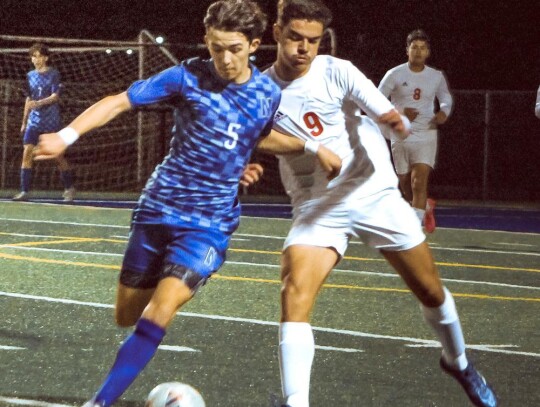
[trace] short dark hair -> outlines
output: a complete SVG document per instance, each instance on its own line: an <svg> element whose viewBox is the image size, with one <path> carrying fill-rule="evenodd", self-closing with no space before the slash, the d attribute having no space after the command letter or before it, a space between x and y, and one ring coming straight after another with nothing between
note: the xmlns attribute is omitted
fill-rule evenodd
<svg viewBox="0 0 540 407"><path fill-rule="evenodd" d="M408 34L406 41L407 49L412 43L412 42L417 40L426 42L427 45L430 46L430 41L428 35L421 29L416 29L414 30Z"/></svg>
<svg viewBox="0 0 540 407"><path fill-rule="evenodd" d="M333 18L331 10L320 0L279 0L277 8L277 23L282 26L287 25L290 21L295 19L320 22L325 30L329 26Z"/></svg>
<svg viewBox="0 0 540 407"><path fill-rule="evenodd" d="M250 0L219 0L210 5L204 20L204 24L207 31L211 28L231 32L239 32L244 34L250 42L256 38L261 38L267 26L267 16L263 13L258 4Z"/></svg>
<svg viewBox="0 0 540 407"><path fill-rule="evenodd" d="M35 52L39 52L41 55L48 56L50 55L49 47L42 43L34 43L29 49L29 55L32 56Z"/></svg>

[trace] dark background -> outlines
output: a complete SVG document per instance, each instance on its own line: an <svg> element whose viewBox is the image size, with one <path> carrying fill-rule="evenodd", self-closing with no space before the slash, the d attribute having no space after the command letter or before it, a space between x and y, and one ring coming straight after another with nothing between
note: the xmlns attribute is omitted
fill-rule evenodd
<svg viewBox="0 0 540 407"><path fill-rule="evenodd" d="M407 33L416 28L422 28L431 36L432 52L430 64L445 71L453 89L536 90L540 82L540 2L533 0L501 1L477 0L460 1L438 0L383 1L373 0L326 0L335 16L332 26L338 35L338 56L351 60L377 84L388 69L405 61L405 40ZM147 29L156 35L164 35L169 42L191 43L202 42L203 30L202 21L206 9L212 0L100 0L96 1L56 0L0 0L0 34L102 39L107 40L135 40L140 29ZM276 0L258 0L261 6L274 22ZM268 44L273 42L268 32L264 40Z"/></svg>
<svg viewBox="0 0 540 407"><path fill-rule="evenodd" d="M518 202L540 202L540 121L534 115L535 96L540 82L540 2L536 0L499 1L477 0L460 1L438 0L411 1L341 0L325 0L334 13L333 28L337 35L338 57L349 59L377 84L387 70L406 61L405 40L408 33L415 28L422 28L431 36L432 54L429 64L445 72L455 99L455 105L451 120L440 128L440 146L436 169L430 182L430 193L438 199L499 200ZM180 59L202 53L178 45L202 43L204 32L202 21L211 0L104 0L98 1L56 0L0 0L0 34L48 37L134 41L143 28L156 35L163 35L169 43L167 47ZM274 162L264 162L266 170L262 181L249 190L256 194L283 194ZM272 23L275 19L276 0L257 0ZM257 52L259 66L272 61L275 50ZM157 142L166 146L169 138L169 126L162 126ZM82 111L79 105L72 107L64 106L65 120ZM18 158L9 179L17 180ZM75 147L70 158L81 168ZM268 44L273 43L269 29L262 42ZM151 167L163 157L158 153ZM87 175L82 169L79 178Z"/></svg>

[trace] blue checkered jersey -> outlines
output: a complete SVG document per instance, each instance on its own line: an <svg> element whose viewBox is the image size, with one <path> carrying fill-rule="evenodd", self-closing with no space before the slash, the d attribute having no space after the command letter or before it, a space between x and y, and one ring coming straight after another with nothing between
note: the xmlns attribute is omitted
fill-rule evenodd
<svg viewBox="0 0 540 407"><path fill-rule="evenodd" d="M212 60L193 58L145 80L138 81L132 84L126 93L133 107L166 101L174 106L174 121L170 151L161 164L157 166L144 189L134 214L134 220L152 222L158 216L160 222L184 224L213 228L232 233L238 225L240 209L237 197L239 179L259 138L268 134L272 126L272 119L280 101L280 91L273 81L251 66L252 74L250 80L242 84L225 81L217 75Z"/></svg>
<svg viewBox="0 0 540 407"><path fill-rule="evenodd" d="M32 100L37 101L48 97L55 93L60 94L61 87L60 76L59 72L53 68L49 68L46 72L40 72L34 70L27 73L27 96ZM35 127L44 132L56 131L60 129L61 125L60 116L60 108L57 102L30 111L27 122L27 127Z"/></svg>

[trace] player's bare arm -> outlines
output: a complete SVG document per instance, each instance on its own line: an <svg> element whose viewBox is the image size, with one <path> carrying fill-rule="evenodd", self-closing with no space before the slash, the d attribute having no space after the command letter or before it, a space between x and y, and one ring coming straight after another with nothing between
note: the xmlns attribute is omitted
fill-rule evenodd
<svg viewBox="0 0 540 407"><path fill-rule="evenodd" d="M73 121L69 126L57 133L50 133L41 135L40 140L34 151L34 158L37 160L43 160L55 158L62 154L72 142L73 142L81 135L89 131L102 126L112 120L121 113L131 109L131 105L126 92L115 95L106 97L93 105L86 110ZM68 137L63 136L62 132L68 135Z"/></svg>

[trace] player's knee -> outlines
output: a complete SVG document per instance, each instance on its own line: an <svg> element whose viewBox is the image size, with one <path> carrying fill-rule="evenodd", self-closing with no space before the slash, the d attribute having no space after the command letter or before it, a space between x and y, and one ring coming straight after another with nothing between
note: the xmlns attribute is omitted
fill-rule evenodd
<svg viewBox="0 0 540 407"><path fill-rule="evenodd" d="M290 315L295 314L299 319L304 319L310 313L312 305L314 301L314 294L305 286L304 286L293 279L285 279L281 289L281 293L283 309Z"/></svg>

